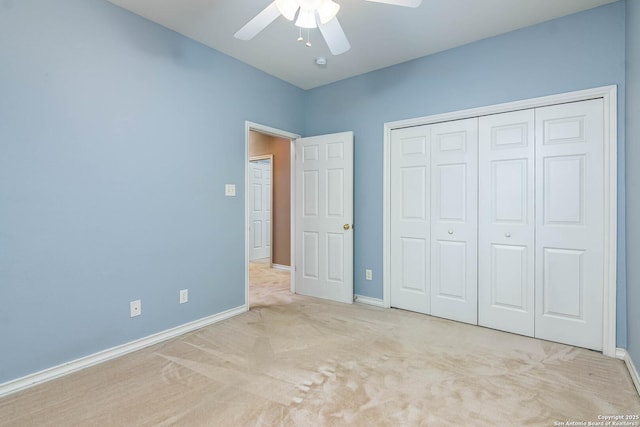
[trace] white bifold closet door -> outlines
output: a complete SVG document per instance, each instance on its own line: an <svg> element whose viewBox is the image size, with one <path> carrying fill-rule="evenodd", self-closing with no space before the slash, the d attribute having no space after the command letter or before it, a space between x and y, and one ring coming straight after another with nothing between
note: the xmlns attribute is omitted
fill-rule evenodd
<svg viewBox="0 0 640 427"><path fill-rule="evenodd" d="M477 210L478 118L473 118L431 125L431 279L430 283L431 295L431 315L473 324L477 324Z"/></svg>
<svg viewBox="0 0 640 427"><path fill-rule="evenodd" d="M535 112L531 109L480 117L479 122L479 254L478 325L530 336L534 336L534 287L535 189Z"/></svg>
<svg viewBox="0 0 640 427"><path fill-rule="evenodd" d="M391 132L390 195L391 306L516 333L602 351L604 265L604 99L595 99L396 130Z"/></svg>
<svg viewBox="0 0 640 427"><path fill-rule="evenodd" d="M395 130L391 134L391 273L391 306L474 324L477 324L477 118Z"/></svg>
<svg viewBox="0 0 640 427"><path fill-rule="evenodd" d="M604 170L603 161L604 139L604 107L602 99L564 104L536 109L536 268L536 292L535 337L602 351L603 300L604 200Z"/></svg>
<svg viewBox="0 0 640 427"><path fill-rule="evenodd" d="M602 350L604 217L603 120L603 99L598 99L482 117L479 123L479 190L479 325L596 350Z"/></svg>
<svg viewBox="0 0 640 427"><path fill-rule="evenodd" d="M391 140L390 215L391 219L390 236L391 255L390 264L391 286L391 306L427 314L430 314L430 290L429 286L431 241L430 234L430 191L431 173L430 160L431 156L430 131L429 126L392 130Z"/></svg>

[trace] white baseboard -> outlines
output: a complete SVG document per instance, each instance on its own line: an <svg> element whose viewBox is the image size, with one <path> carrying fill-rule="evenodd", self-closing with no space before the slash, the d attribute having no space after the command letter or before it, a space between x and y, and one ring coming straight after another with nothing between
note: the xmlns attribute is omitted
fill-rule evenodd
<svg viewBox="0 0 640 427"><path fill-rule="evenodd" d="M373 298L365 296L359 295L355 295L355 302L371 305L384 308L384 303L382 299Z"/></svg>
<svg viewBox="0 0 640 427"><path fill-rule="evenodd" d="M616 348L616 358L624 360L626 366L629 372L633 382L639 395L640 395L640 377L636 368L627 350L620 348Z"/></svg>
<svg viewBox="0 0 640 427"><path fill-rule="evenodd" d="M242 306L194 321L118 346L114 347L65 363L13 380L0 384L0 397L8 395L89 367L127 354L209 325L243 313L247 311L246 305Z"/></svg>
<svg viewBox="0 0 640 427"><path fill-rule="evenodd" d="M291 267L289 266L277 264L272 264L272 268L283 270L291 271Z"/></svg>

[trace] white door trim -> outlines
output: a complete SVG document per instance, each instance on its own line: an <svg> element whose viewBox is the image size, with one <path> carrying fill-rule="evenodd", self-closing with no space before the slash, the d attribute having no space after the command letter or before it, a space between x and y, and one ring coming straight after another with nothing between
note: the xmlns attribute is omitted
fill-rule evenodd
<svg viewBox="0 0 640 427"><path fill-rule="evenodd" d="M290 140L290 158L291 172L290 185L295 184L295 148L294 141L301 135L245 120L245 179L244 187L245 201L245 261L244 265L245 277L245 308L248 312L250 308L249 293L249 222L250 218L249 205L249 151L250 131L254 131ZM291 292L295 294L295 257L291 256L290 285ZM290 221L291 231L291 237L290 241L291 249L291 254L295 254L295 221ZM290 192L291 200L291 218L295 218L295 187L292 187Z"/></svg>
<svg viewBox="0 0 640 427"><path fill-rule="evenodd" d="M602 87L494 105L398 121L384 123L383 220L383 302L385 307L390 308L390 163L390 153L391 131L396 129L507 112L599 98L603 98L604 102L604 220L605 235L604 244L603 340L603 354L612 357L616 355L616 297L617 223L617 85Z"/></svg>

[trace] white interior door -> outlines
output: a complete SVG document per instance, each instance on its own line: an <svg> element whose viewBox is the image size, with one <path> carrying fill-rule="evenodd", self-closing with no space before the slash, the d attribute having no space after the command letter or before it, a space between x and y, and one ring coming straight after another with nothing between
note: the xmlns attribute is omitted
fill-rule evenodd
<svg viewBox="0 0 640 427"><path fill-rule="evenodd" d="M604 127L603 99L564 104L536 109L536 302L535 333L536 337L597 350L602 350L603 299L604 201L604 171L603 167Z"/></svg>
<svg viewBox="0 0 640 427"><path fill-rule="evenodd" d="M391 306L398 308L430 314L430 295L428 283L430 276L430 255L431 251L430 238L430 184L431 180L430 163L430 126L420 126L416 127L393 130L391 134L390 205L391 224L390 231L390 249Z"/></svg>
<svg viewBox="0 0 640 427"><path fill-rule="evenodd" d="M249 161L250 193L250 260L266 258L270 258L271 254L271 178L271 159L262 159Z"/></svg>
<svg viewBox="0 0 640 427"><path fill-rule="evenodd" d="M478 321L480 325L529 336L534 336L534 255L535 220L534 197L535 174L534 160L535 140L534 109L480 117L479 123L479 250Z"/></svg>
<svg viewBox="0 0 640 427"><path fill-rule="evenodd" d="M477 225L478 173L477 169L478 157L478 118L473 118L431 125L431 213L430 217L431 237L431 315L437 316L477 325Z"/></svg>
<svg viewBox="0 0 640 427"><path fill-rule="evenodd" d="M296 227L296 249L295 276L297 293L346 303L353 303L353 132L342 133L297 139L295 143L296 151Z"/></svg>

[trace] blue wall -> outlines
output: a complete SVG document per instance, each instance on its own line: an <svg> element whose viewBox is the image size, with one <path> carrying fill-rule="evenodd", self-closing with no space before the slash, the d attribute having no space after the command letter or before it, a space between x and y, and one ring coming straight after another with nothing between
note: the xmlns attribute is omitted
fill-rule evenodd
<svg viewBox="0 0 640 427"><path fill-rule="evenodd" d="M629 219L627 227L627 281L628 291L627 296L628 350L636 367L640 368L640 232L640 87L640 0L627 0L626 18L627 40L626 48L627 54L627 118L626 122L627 130L627 193L629 197L627 201L627 215Z"/></svg>
<svg viewBox="0 0 640 427"><path fill-rule="evenodd" d="M383 178L383 123L392 121L613 84L619 85L619 150L624 154L625 2L619 2L495 37L312 90L307 96L306 135L353 130L355 139L355 292L372 298L382 298ZM626 343L626 315L624 249L624 209L621 209L619 221L620 238L618 276L618 345L624 347ZM624 208L624 157L622 153L619 159L620 177L620 206ZM365 268L373 269L374 281L364 281Z"/></svg>
<svg viewBox="0 0 640 427"><path fill-rule="evenodd" d="M355 180L356 229L355 252L356 294L382 298L382 185L383 123L396 120L612 84L619 85L620 180L618 346L627 346L627 303L629 307L629 349L637 362L640 355L639 315L632 302L640 301L640 269L629 262L629 300L626 295L624 200L625 5L623 1L305 92L101 0L4 0L0 8L0 383L244 304L244 120L248 120L307 135L354 130L356 149ZM638 0L629 0L627 17L637 29L628 33L629 114L638 115L638 73L631 73L638 61ZM631 166L640 162L639 127L629 120L629 192L637 195L640 176ZM630 224L627 242L631 261L640 255L640 224ZM142 299L143 315L130 320L128 301ZM223 197L224 183L238 184L238 198ZM190 303L177 305L178 289L190 288ZM640 202L629 202L629 218L639 217ZM364 282L364 268L373 268L374 281Z"/></svg>
<svg viewBox="0 0 640 427"><path fill-rule="evenodd" d="M305 92L102 0L6 0L0 4L0 383L244 304L244 120L249 120L300 133L302 129ZM129 319L129 301L141 298L143 316ZM238 198L224 198L224 183L238 184ZM190 303L178 305L178 290L189 287Z"/></svg>

